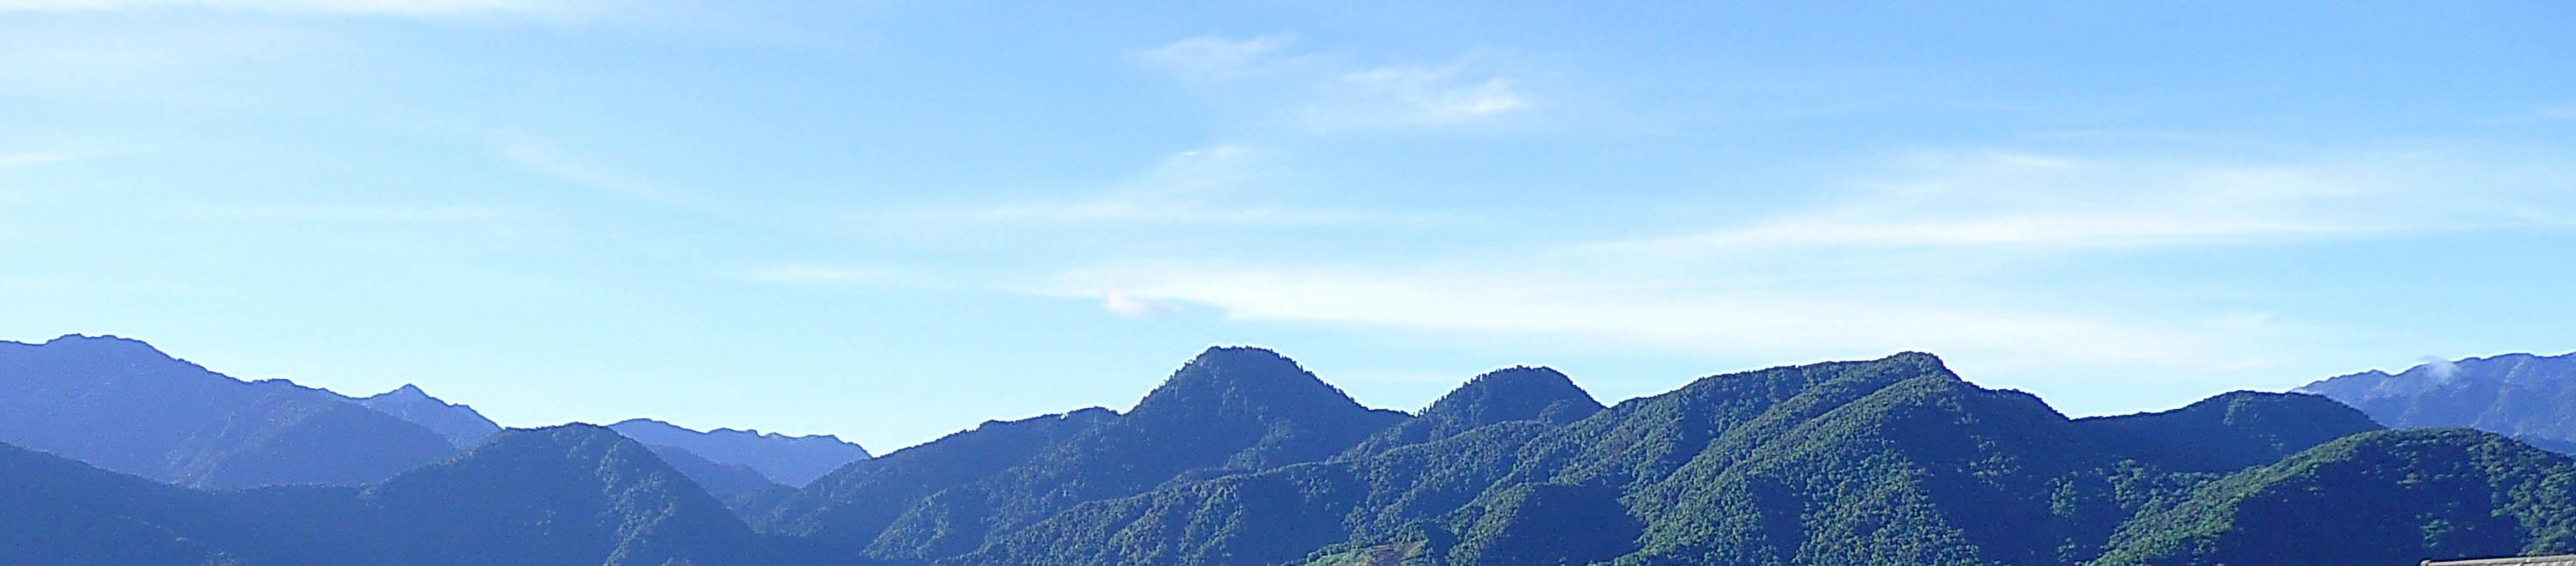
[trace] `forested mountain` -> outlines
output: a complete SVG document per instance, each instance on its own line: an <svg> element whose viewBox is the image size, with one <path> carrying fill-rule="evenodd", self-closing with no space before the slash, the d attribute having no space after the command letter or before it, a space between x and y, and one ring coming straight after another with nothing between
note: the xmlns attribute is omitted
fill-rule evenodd
<svg viewBox="0 0 2576 566"><path fill-rule="evenodd" d="M747 465L718 463L698 455L684 448L668 445L646 445L656 456L700 486L709 494L739 513L754 513L773 508L778 501L793 494L795 489L769 480L765 475Z"/></svg>
<svg viewBox="0 0 2576 566"><path fill-rule="evenodd" d="M41 450L118 471L189 486L223 488L294 484L356 485L371 482L454 455L458 449L435 431L368 408L333 393L278 380L243 382L169 356L139 341L109 336L92 337L72 335L37 344L0 342L0 442Z"/></svg>
<svg viewBox="0 0 2576 566"><path fill-rule="evenodd" d="M2491 433L2464 428L2372 432L2348 437L2279 462L2202 485L2178 501L2155 506L2121 531L2100 566L2179 565L2290 566L2320 564L2392 564L2415 558L2439 560L2569 552L2576 547L2576 462Z"/></svg>
<svg viewBox="0 0 2576 566"><path fill-rule="evenodd" d="M857 444L843 441L832 435L789 436L777 433L721 428L702 432L657 420L637 418L608 425L610 429L650 445L680 447L719 465L742 465L757 471L768 481L792 487L800 487L851 462L870 458L869 451Z"/></svg>
<svg viewBox="0 0 2576 566"><path fill-rule="evenodd" d="M2382 424L2397 428L2468 427L2525 439L2564 452L2576 444L2576 354L2549 356L2507 354L2490 357L2428 362L2395 374L2375 370L2322 380L2301 387L2297 391L2323 395L2362 410Z"/></svg>
<svg viewBox="0 0 2576 566"><path fill-rule="evenodd" d="M1285 358L1258 348L1215 348L1187 363L1127 412L1095 408L983 426L840 468L800 490L762 484L748 466L722 464L589 425L503 431L461 456L362 487L299 486L208 492L165 485L26 450L0 450L0 561L56 564L489 565L1067 566L2082 565L2410 564L2423 559L2576 551L2576 461L2497 435L2459 429L2386 431L2352 408L2307 394L2232 392L2170 411L2070 420L2029 394L1973 386L1924 353L1704 377L1668 393L1602 406L1554 369L1513 367L1476 377L1415 415L1365 408Z"/></svg>
<svg viewBox="0 0 2576 566"><path fill-rule="evenodd" d="M0 557L14 564L107 565L216 564L246 566L311 566L577 565L764 564L758 537L701 490L636 443L597 426L568 425L546 429L506 431L462 456L364 487L291 486L208 493L170 486L15 447L0 446L0 503Z"/></svg>
<svg viewBox="0 0 2576 566"><path fill-rule="evenodd" d="M993 537L1009 534L1080 503L1137 494L1163 485L1256 471L1333 456L1376 432L1409 418L1403 413L1365 408L1282 356L1255 348L1212 348L1187 364L1125 414L1089 411L1016 423L1000 423L876 459L852 464L820 480L769 520L774 530L821 540L879 560L941 560L981 548ZM915 473L905 452L921 450L928 454L975 451L995 443L994 460L948 470L975 475L932 478L927 485L861 489L888 476Z"/></svg>
<svg viewBox="0 0 2576 566"><path fill-rule="evenodd" d="M2350 435L2382 428L2360 412L2326 398L2308 394L2237 391L2217 396L2169 411L2079 419L2076 426L2095 444L2122 456L2168 470L2195 472L2228 472L2275 462L2301 450Z"/></svg>

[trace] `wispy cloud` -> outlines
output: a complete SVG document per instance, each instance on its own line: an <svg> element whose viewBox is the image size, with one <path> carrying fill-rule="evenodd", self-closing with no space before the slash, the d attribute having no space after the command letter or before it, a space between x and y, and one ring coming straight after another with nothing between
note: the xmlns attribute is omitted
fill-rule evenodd
<svg viewBox="0 0 2576 566"><path fill-rule="evenodd" d="M93 11L162 8L199 8L287 13L350 14L426 17L494 14L566 14L583 8L582 2L563 0L0 0L0 11Z"/></svg>
<svg viewBox="0 0 2576 566"><path fill-rule="evenodd" d="M656 183L628 175L559 153L550 145L526 141L514 141L502 145L500 156L510 162L533 171L615 195L669 205L685 205L693 202L689 196Z"/></svg>
<svg viewBox="0 0 2576 566"><path fill-rule="evenodd" d="M743 278L754 281L777 283L843 283L873 281L884 277L887 272L877 269L839 267L783 266L757 270L746 274Z"/></svg>
<svg viewBox="0 0 2576 566"><path fill-rule="evenodd" d="M1162 300L1212 305L1233 319L1357 324L1448 332L1530 335L1711 353L1752 354L1778 359L1863 355L1911 349L1976 355L2022 363L2100 361L2259 363L2247 357L2228 358L2220 341L2261 329L2240 321L2159 328L2073 316L1989 308L1936 299L1844 293L1830 294L1633 280L1616 273L1427 271L1341 268L1211 270L1207 269L1105 268L1067 274L1064 294L1083 296L1079 289L1115 289L1090 296L1112 302Z"/></svg>
<svg viewBox="0 0 2576 566"><path fill-rule="evenodd" d="M1284 195L1273 184L1289 176L1286 171L1273 165L1271 154L1241 145L1224 145L1181 152L1165 159L1145 173L1112 189L1070 199L1032 199L1015 201L958 214L942 213L981 221L1026 224L1114 224L1261 227L1309 227L1363 225L1415 225L1453 223L1461 219L1447 215L1391 213L1359 209L1301 206L1276 201Z"/></svg>
<svg viewBox="0 0 2576 566"><path fill-rule="evenodd" d="M37 166L68 161L78 158L81 155L65 152L34 152L34 153L0 154L0 170Z"/></svg>
<svg viewBox="0 0 2576 566"><path fill-rule="evenodd" d="M1281 35L1266 35L1240 40L1211 37L1193 38L1134 54L1134 60L1171 72L1184 79L1203 81L1225 81L1277 75L1300 71L1305 67L1323 63L1314 56L1294 56L1285 54L1293 40Z"/></svg>
<svg viewBox="0 0 2576 566"><path fill-rule="evenodd" d="M1751 250L1822 247L1901 248L1973 246L2084 247L2255 243L2531 223L2548 202L2506 197L2567 192L2576 183L2518 178L2493 166L2456 163L2436 154L2396 152L2285 164L2243 165L2217 160L2108 159L1998 151L1921 153L1904 159L1891 177L1857 184L1851 197L1811 212L1786 215L1712 231L1593 245L1592 249L1659 252Z"/></svg>
<svg viewBox="0 0 2576 566"><path fill-rule="evenodd" d="M1104 294L1101 305L1104 310L1124 317L1137 318L1173 313L1177 310L1160 302L1138 297L1118 289L1107 289Z"/></svg>
<svg viewBox="0 0 2576 566"><path fill-rule="evenodd" d="M1378 68L1343 74L1324 84L1323 97L1307 108L1308 122L1320 125L1367 124L1449 124L1466 122L1524 110L1530 105L1528 97L1514 88L1512 80L1498 76L1480 76L1460 67L1422 67L1405 66Z"/></svg>
<svg viewBox="0 0 2576 566"><path fill-rule="evenodd" d="M199 217L256 220L385 221L465 221L501 219L522 216L523 213L488 208L466 207L344 206L225 206L191 205L180 208L181 213Z"/></svg>
<svg viewBox="0 0 2576 566"><path fill-rule="evenodd" d="M1199 37L1136 53L1134 59L1203 88L1290 114L1299 124L1322 130L1386 127L1452 126L1479 123L1530 111L1534 99L1516 78L1478 59L1466 56L1447 63L1356 64L1325 53L1297 50L1293 39L1279 34L1242 39Z"/></svg>

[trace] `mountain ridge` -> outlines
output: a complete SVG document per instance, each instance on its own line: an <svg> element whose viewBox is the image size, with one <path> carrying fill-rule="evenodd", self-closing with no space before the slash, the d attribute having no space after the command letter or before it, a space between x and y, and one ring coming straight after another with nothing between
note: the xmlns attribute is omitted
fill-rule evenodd
<svg viewBox="0 0 2576 566"><path fill-rule="evenodd" d="M2515 437L2537 438L2559 446L2576 442L2576 353L2547 356L2523 353L2512 353L2452 360L2432 359L2395 374L2374 370L2333 377L2303 385L2293 391L2323 395L2361 410L2379 423L2395 428L2469 427Z"/></svg>
<svg viewBox="0 0 2576 566"><path fill-rule="evenodd" d="M1924 352L1709 375L1664 392L1601 406L1559 371L1509 367L1473 377L1415 414L1367 408L1286 357L1262 348L1214 347L1185 363L1126 412L1097 408L983 425L836 469L799 490L746 480L758 473L592 424L505 430L455 457L359 486L287 486L209 491L160 484L26 449L0 448L0 481L47 488L0 491L0 525L63 525L59 532L0 530L0 552L104 564L219 563L246 566L612 565L941 566L1602 566L1871 564L2136 566L2254 564L2286 554L2367 563L2576 549L2576 462L2502 435L2462 430L2384 430L2357 410L2315 395L2236 391L2164 411L2072 420L2027 392L1976 386Z"/></svg>

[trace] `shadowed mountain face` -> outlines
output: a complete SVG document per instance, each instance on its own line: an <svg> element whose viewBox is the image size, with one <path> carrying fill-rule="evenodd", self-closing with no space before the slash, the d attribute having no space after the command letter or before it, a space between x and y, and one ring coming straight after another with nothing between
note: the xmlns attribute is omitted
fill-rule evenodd
<svg viewBox="0 0 2576 566"><path fill-rule="evenodd" d="M2330 378L2301 387L2296 391L2326 396L2361 410L2382 424L2397 428L2469 427L2515 437L2534 438L2559 447L2576 442L2576 354L2553 356L2511 354L2422 364L2397 374L2373 371Z"/></svg>
<svg viewBox="0 0 2576 566"><path fill-rule="evenodd" d="M2576 462L2494 434L2465 428L2373 432L2354 436L2196 488L2186 498L2148 510L2120 532L2100 566L2161 565L2218 565L2403 564L2415 561L2564 553L2576 548Z"/></svg>
<svg viewBox="0 0 2576 566"><path fill-rule="evenodd" d="M461 449L473 447L501 429L498 425L466 405L449 403L431 396L416 386L407 384L393 391L354 400L361 405L431 429L449 440L451 444Z"/></svg>
<svg viewBox="0 0 2576 566"><path fill-rule="evenodd" d="M298 486L206 493L123 476L41 453L0 446L0 556L51 564L418 565L1134 566L2019 565L2403 564L2416 559L2576 551L2576 462L2506 437L2466 430L2384 431L2349 408L2311 395L2234 392L2165 412L2070 420L2029 394L1970 385L1927 354L1775 368L1703 378L1673 391L1602 407L1554 370L1516 367L1479 376L1415 416L1364 408L1276 353L1218 347L1190 362L1125 414L1097 408L983 426L843 467L795 492L678 447L652 447L589 424L502 432L461 456L363 487Z"/></svg>
<svg viewBox="0 0 2576 566"><path fill-rule="evenodd" d="M565 425L550 428L507 430L455 460L413 471L366 489L357 499L381 523L369 533L385 551L369 554L389 565L531 564L659 566L683 560L698 564L747 564L754 547L749 529L692 481L654 456L647 447L599 426Z"/></svg>
<svg viewBox="0 0 2576 566"><path fill-rule="evenodd" d="M102 566L177 564L221 564L238 557L203 540L224 514L209 495L137 477L109 472L80 462L0 443L0 500L0 557L13 564Z"/></svg>
<svg viewBox="0 0 2576 566"><path fill-rule="evenodd" d="M997 423L847 467L817 482L769 523L778 531L806 535L884 560L935 560L974 551L990 537L1020 529L1083 502L1128 496L1165 485L1324 459L1407 417L1402 413L1365 408L1282 356L1256 348L1212 348L1188 363L1123 415L1098 409L1011 423ZM919 477L916 466L933 466L953 473L907 481L895 478Z"/></svg>
<svg viewBox="0 0 2576 566"><path fill-rule="evenodd" d="M0 441L70 457L108 469L191 486L221 488L298 484L356 485L371 482L454 455L456 449L435 431L355 404L329 392L275 380L246 383L170 357L142 342L114 337L65 336L39 345L0 341Z"/></svg>
<svg viewBox="0 0 2576 566"><path fill-rule="evenodd" d="M0 557L14 563L59 565L420 566L467 564L502 566L646 566L774 563L751 532L710 497L639 444L597 426L569 425L546 429L505 431L465 455L361 489L299 486L220 493L199 492L106 471L45 454L0 445L0 510Z"/></svg>
<svg viewBox="0 0 2576 566"><path fill-rule="evenodd" d="M651 419L631 419L610 425L610 429L648 444L680 447L718 464L747 466L759 472L769 481L793 487L801 487L841 466L870 457L869 451L859 445L843 441L831 435L791 436L774 433L723 428L702 432Z"/></svg>
<svg viewBox="0 0 2576 566"><path fill-rule="evenodd" d="M2346 436L2383 428L2358 411L2323 397L2307 394L2240 391L2224 394L2170 411L2081 419L2076 424L2092 441L2128 457L2174 471L2229 472L2274 462L2300 450Z"/></svg>
<svg viewBox="0 0 2576 566"><path fill-rule="evenodd" d="M1418 416L1379 433L1349 451L1354 455L1362 455L1453 436L1490 424L1523 420L1538 420L1559 424L1575 421L1603 410L1603 406L1561 373L1549 368L1514 367L1483 374L1438 399Z"/></svg>

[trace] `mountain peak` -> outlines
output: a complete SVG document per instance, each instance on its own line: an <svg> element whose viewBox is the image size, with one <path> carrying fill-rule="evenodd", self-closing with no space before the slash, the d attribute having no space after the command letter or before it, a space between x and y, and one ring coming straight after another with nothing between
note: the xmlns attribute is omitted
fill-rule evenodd
<svg viewBox="0 0 2576 566"><path fill-rule="evenodd" d="M1208 349L1181 368L1137 404L1129 416L1152 419L1161 416L1208 416L1218 414L1244 414L1264 418L1310 414L1337 409L1355 409L1361 407L1341 390L1326 383L1290 359L1265 348L1217 346Z"/></svg>
<svg viewBox="0 0 2576 566"><path fill-rule="evenodd" d="M1560 422L1575 420L1601 410L1603 406L1561 372L1547 367L1516 366L1482 374L1437 400L1420 414L1423 419L1441 423L1442 433L1452 434L1482 425L1515 420L1538 419Z"/></svg>
<svg viewBox="0 0 2576 566"><path fill-rule="evenodd" d="M2131 458L2181 471L2226 472L2279 461L2283 457L2343 437L2382 428L2362 412L2321 396L2309 394L2238 391L2217 395L2174 410L2076 420L2077 426L2102 446L2115 448Z"/></svg>
<svg viewBox="0 0 2576 566"><path fill-rule="evenodd" d="M414 384L406 384L394 390L354 400L357 404L428 428L437 432L457 448L469 448L482 442L500 429L498 425L469 406L448 402L430 395Z"/></svg>

